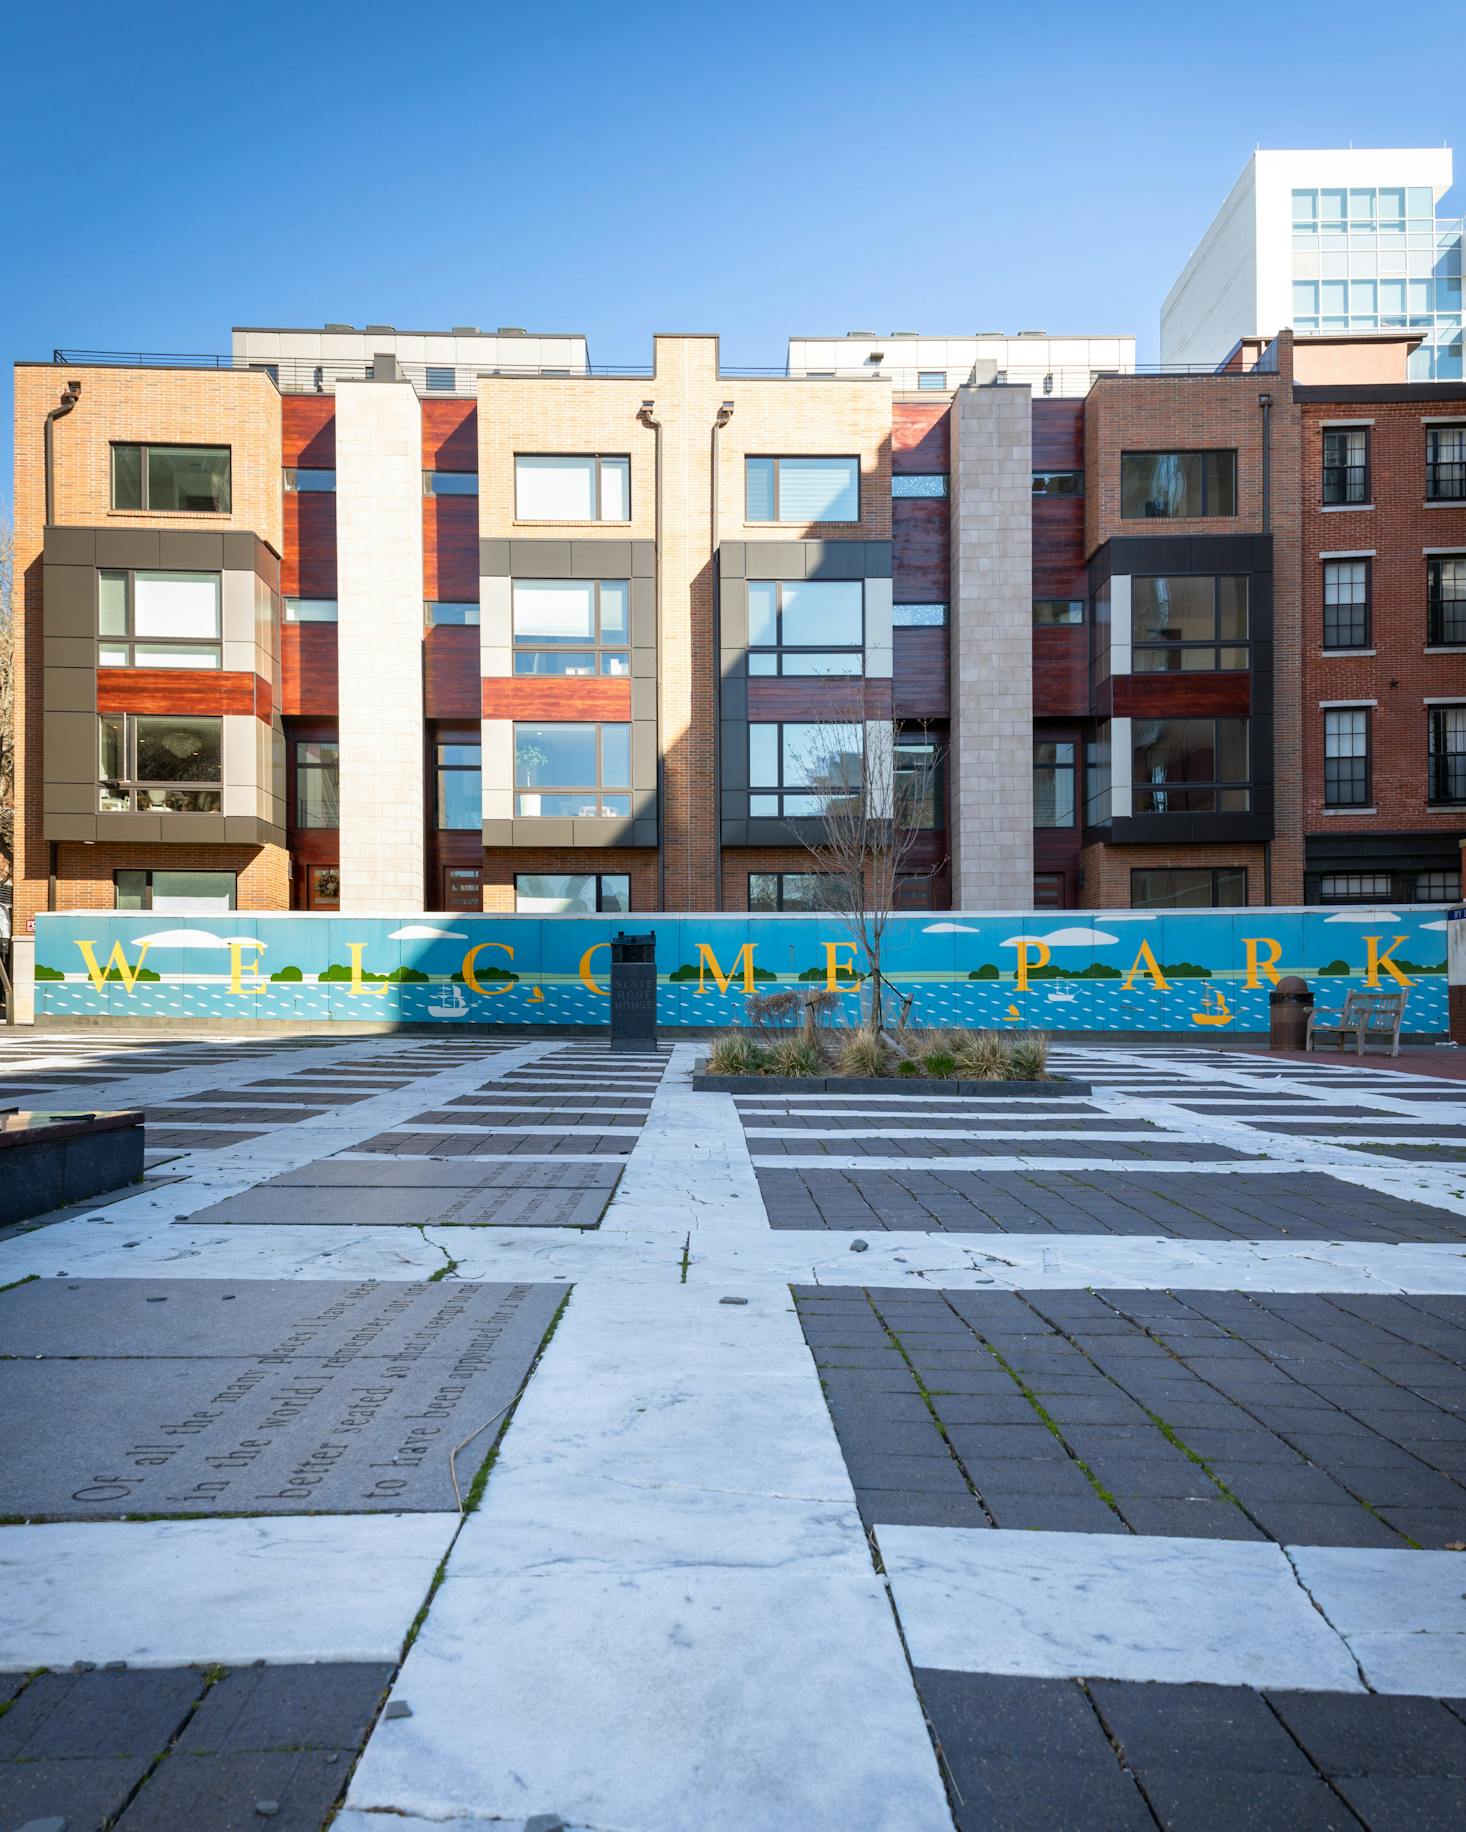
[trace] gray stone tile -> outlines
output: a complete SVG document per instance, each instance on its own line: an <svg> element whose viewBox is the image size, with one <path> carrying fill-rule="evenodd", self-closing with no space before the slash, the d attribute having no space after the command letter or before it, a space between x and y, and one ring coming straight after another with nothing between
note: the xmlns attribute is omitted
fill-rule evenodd
<svg viewBox="0 0 1466 1832"><path fill-rule="evenodd" d="M1164 1832L1359 1832L1359 1821L1319 1776L1270 1773L1212 1772L1202 1770L1142 1769L1138 1778Z"/></svg>
<svg viewBox="0 0 1466 1832"><path fill-rule="evenodd" d="M1191 1769L1225 1772L1312 1775L1313 1768L1258 1691L1237 1686L1197 1686L1092 1680L1087 1687L1109 1732L1127 1763L1136 1768Z"/></svg>
<svg viewBox="0 0 1466 1832"><path fill-rule="evenodd" d="M1330 1776L1413 1777L1435 1775L1466 1779L1466 1725L1441 1703L1433 1699L1397 1696L1275 1691L1267 1695L1271 1705L1317 1766Z"/></svg>
<svg viewBox="0 0 1466 1832"><path fill-rule="evenodd" d="M44 1673L37 1676L0 1720L0 1760L152 1758L166 1749L204 1688L203 1674L191 1669L113 1671L96 1670L80 1674Z"/></svg>
<svg viewBox="0 0 1466 1832"><path fill-rule="evenodd" d="M11 1832L33 1820L58 1819L64 1822L68 1832L88 1832L110 1823L148 1768L149 1756L114 1759L51 1759L17 1762L0 1762L0 1826ZM182 1832L181 1826L173 1826L167 1832Z"/></svg>
<svg viewBox="0 0 1466 1832"><path fill-rule="evenodd" d="M1335 1786L1371 1832L1458 1832L1462 1821L1462 1784L1459 1779L1436 1776L1417 1777L1372 1776L1343 1778Z"/></svg>
<svg viewBox="0 0 1466 1832"><path fill-rule="evenodd" d="M1066 1680L965 1673L918 1667L914 1672L917 1688L951 1764L978 1758L1099 1763L1109 1752L1104 1731L1080 1687Z"/></svg>
<svg viewBox="0 0 1466 1832"><path fill-rule="evenodd" d="M208 1689L180 1739L179 1752L190 1756L215 1753L232 1754L286 1749L355 1750L362 1744L394 1671L384 1663L246 1668L230 1672Z"/></svg>
<svg viewBox="0 0 1466 1832"><path fill-rule="evenodd" d="M242 1832L318 1832L327 1813L346 1784L350 1762L334 1752L302 1751L190 1757L179 1751L162 1764L118 1821L119 1832ZM264 1798L278 1803L278 1814L264 1820L257 1812L255 1804Z"/></svg>

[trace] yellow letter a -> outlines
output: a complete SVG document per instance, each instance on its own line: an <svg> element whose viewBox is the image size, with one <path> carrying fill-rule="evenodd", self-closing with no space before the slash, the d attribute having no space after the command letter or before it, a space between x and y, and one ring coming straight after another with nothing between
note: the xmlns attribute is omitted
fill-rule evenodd
<svg viewBox="0 0 1466 1832"><path fill-rule="evenodd" d="M1128 991L1132 989L1137 975L1143 971L1151 978L1157 990L1169 990L1169 985L1163 976L1147 940L1142 940L1134 963L1122 982L1122 990Z"/></svg>

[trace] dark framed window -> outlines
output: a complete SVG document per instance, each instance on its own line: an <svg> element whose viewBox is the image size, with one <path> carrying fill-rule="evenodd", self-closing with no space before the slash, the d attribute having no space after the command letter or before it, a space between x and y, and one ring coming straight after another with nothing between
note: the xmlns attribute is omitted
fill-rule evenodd
<svg viewBox="0 0 1466 1832"><path fill-rule="evenodd" d="M860 465L857 457L833 456L748 456L745 461L746 522L826 523L855 522L860 518Z"/></svg>
<svg viewBox="0 0 1466 1832"><path fill-rule="evenodd" d="M591 454L520 454L515 457L516 519L523 521L624 522L630 519L629 457Z"/></svg>
<svg viewBox="0 0 1466 1832"><path fill-rule="evenodd" d="M338 620L338 601L321 599L287 598L284 602L284 622L291 623L321 622L335 624Z"/></svg>
<svg viewBox="0 0 1466 1832"><path fill-rule="evenodd" d="M98 573L98 666L104 668L146 668L219 669L221 665L221 585L219 573L104 569Z"/></svg>
<svg viewBox="0 0 1466 1832"><path fill-rule="evenodd" d="M1369 429L1361 427L1323 429L1322 438L1322 503L1327 506L1368 504L1370 500Z"/></svg>
<svg viewBox="0 0 1466 1832"><path fill-rule="evenodd" d="M479 480L476 472L456 472L423 470L423 492L425 496L477 496L479 492Z"/></svg>
<svg viewBox="0 0 1466 1832"><path fill-rule="evenodd" d="M900 473L892 475L891 490L893 499L908 499L913 498L938 499L947 497L949 493L949 478L947 473Z"/></svg>
<svg viewBox="0 0 1466 1832"><path fill-rule="evenodd" d="M1085 600L1039 598L1032 601L1032 622L1035 627L1074 626L1083 624L1085 620Z"/></svg>
<svg viewBox="0 0 1466 1832"><path fill-rule="evenodd" d="M1032 474L1032 491L1034 495L1080 497L1084 495L1084 474L1082 470L1035 470Z"/></svg>
<svg viewBox="0 0 1466 1832"><path fill-rule="evenodd" d="M1231 517L1236 516L1237 451L1218 449L1164 452L1125 452L1121 459L1121 517L1128 519L1165 519Z"/></svg>
<svg viewBox="0 0 1466 1832"><path fill-rule="evenodd" d="M1076 744L1072 741L1046 740L1035 739L1033 750L1033 823L1036 828L1071 828L1076 821Z"/></svg>
<svg viewBox="0 0 1466 1832"><path fill-rule="evenodd" d="M625 580L514 580L512 587L514 674L568 677L630 676L629 623L629 582Z"/></svg>
<svg viewBox="0 0 1466 1832"><path fill-rule="evenodd" d="M1466 423L1458 425L1432 426L1426 428L1426 500L1431 501L1466 502Z"/></svg>
<svg viewBox="0 0 1466 1832"><path fill-rule="evenodd" d="M332 469L306 468L285 468L282 473L283 493L334 493L336 489L336 471Z"/></svg>
<svg viewBox="0 0 1466 1832"><path fill-rule="evenodd" d="M1249 756L1249 722L1245 719L1178 719L1158 720L1135 718L1132 723L1132 804L1134 813L1245 813L1250 807Z"/></svg>
<svg viewBox="0 0 1466 1832"><path fill-rule="evenodd" d="M625 913L631 910L629 874L517 874L515 878L515 908L521 913L566 914Z"/></svg>
<svg viewBox="0 0 1466 1832"><path fill-rule="evenodd" d="M480 622L480 607L477 602L455 601L424 601L424 628L429 629L448 626L477 626Z"/></svg>
<svg viewBox="0 0 1466 1832"><path fill-rule="evenodd" d="M755 818L788 818L817 817L828 811L858 811L863 784L863 727L858 723L753 722L749 726L749 814Z"/></svg>
<svg viewBox="0 0 1466 1832"><path fill-rule="evenodd" d="M336 741L295 740L294 753L295 777L295 824L298 828L317 829L336 829L340 826L339 803L339 746Z"/></svg>
<svg viewBox="0 0 1466 1832"><path fill-rule="evenodd" d="M947 387L947 371L918 371L918 389L924 391L930 390L945 391Z"/></svg>
<svg viewBox="0 0 1466 1832"><path fill-rule="evenodd" d="M1466 554L1427 556L1428 642L1433 645L1466 645Z"/></svg>
<svg viewBox="0 0 1466 1832"><path fill-rule="evenodd" d="M936 739L918 730L897 733L893 749L893 807L895 822L901 828L919 831L939 831L944 825L943 751Z"/></svg>
<svg viewBox="0 0 1466 1832"><path fill-rule="evenodd" d="M948 621L948 605L944 603L900 603L892 606L892 619L894 628L945 627Z"/></svg>
<svg viewBox="0 0 1466 1832"><path fill-rule="evenodd" d="M628 816L631 811L630 782L630 725L626 723L515 723L515 814L521 818L556 817Z"/></svg>
<svg viewBox="0 0 1466 1832"><path fill-rule="evenodd" d="M100 812L179 813L220 812L222 804L222 719L114 713L99 714L99 808Z"/></svg>
<svg viewBox="0 0 1466 1832"><path fill-rule="evenodd" d="M1323 561L1323 645L1325 649L1359 649L1369 647L1371 623L1372 563L1368 557Z"/></svg>
<svg viewBox="0 0 1466 1832"><path fill-rule="evenodd" d="M118 910L152 911L179 914L207 914L234 910L237 906L237 878L235 872L123 869L114 871L114 907Z"/></svg>
<svg viewBox="0 0 1466 1832"><path fill-rule="evenodd" d="M1240 670L1249 666L1249 582L1246 575L1135 575L1132 580L1131 601L1132 668L1134 672Z"/></svg>
<svg viewBox="0 0 1466 1832"><path fill-rule="evenodd" d="M749 656L747 669L751 675L860 675L864 665L864 588L859 580L807 581L749 580L747 587Z"/></svg>
<svg viewBox="0 0 1466 1832"><path fill-rule="evenodd" d="M1365 807L1370 802L1370 708L1349 707L1324 710L1324 804L1331 807Z"/></svg>
<svg viewBox="0 0 1466 1832"><path fill-rule="evenodd" d="M1460 871L1434 870L1416 874L1413 895L1415 901L1453 903L1461 901L1462 887Z"/></svg>
<svg viewBox="0 0 1466 1832"><path fill-rule="evenodd" d="M114 443L111 447L111 504L114 509L161 513L230 513L232 503L230 447Z"/></svg>
<svg viewBox="0 0 1466 1832"><path fill-rule="evenodd" d="M1137 909L1172 909L1242 907L1247 904L1247 871L1241 867L1132 869L1130 907Z"/></svg>
<svg viewBox="0 0 1466 1832"><path fill-rule="evenodd" d="M807 872L765 872L749 874L747 884L749 912L823 912L839 908L843 880L834 874Z"/></svg>
<svg viewBox="0 0 1466 1832"><path fill-rule="evenodd" d="M478 732L439 732L435 744L436 825L439 831L473 831L482 826L481 743Z"/></svg>
<svg viewBox="0 0 1466 1832"><path fill-rule="evenodd" d="M425 390L431 393L453 393L456 386L456 372L453 366L426 365L425 370Z"/></svg>
<svg viewBox="0 0 1466 1832"><path fill-rule="evenodd" d="M1436 805L1458 805L1466 801L1466 704L1429 706L1429 801Z"/></svg>
<svg viewBox="0 0 1466 1832"><path fill-rule="evenodd" d="M1395 880L1390 873L1344 873L1322 875L1318 881L1317 900L1327 904L1358 902L1374 902L1395 897Z"/></svg>

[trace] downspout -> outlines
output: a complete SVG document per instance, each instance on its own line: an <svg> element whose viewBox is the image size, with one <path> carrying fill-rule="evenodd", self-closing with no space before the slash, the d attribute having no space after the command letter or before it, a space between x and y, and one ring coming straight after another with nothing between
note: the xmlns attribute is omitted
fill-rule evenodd
<svg viewBox="0 0 1466 1832"><path fill-rule="evenodd" d="M44 424L44 474L45 526L48 530L55 522L54 485L54 423L69 414L77 404L82 384L78 379L68 379L58 405L46 413ZM52 913L57 909L58 845L54 840L48 843L48 871L47 910Z"/></svg>
<svg viewBox="0 0 1466 1832"><path fill-rule="evenodd" d="M654 554L655 576L657 745L657 907L660 912L666 909L665 812L666 784L663 745L662 693L664 674L663 663L662 444L662 424L653 416L654 400L643 400L636 417L642 425L653 431L655 443L654 478Z"/></svg>
<svg viewBox="0 0 1466 1832"><path fill-rule="evenodd" d="M722 702L721 585L719 551L719 433L732 417L735 403L726 400L720 405L710 432L710 515L713 603L713 664L715 676L714 770L715 910L722 911L725 907L722 834L723 830L722 793L723 789Z"/></svg>
<svg viewBox="0 0 1466 1832"><path fill-rule="evenodd" d="M1271 479L1271 428L1270 421L1272 397L1270 392L1264 391L1257 396L1262 415L1261 493L1262 531L1266 535L1271 533L1270 493ZM1271 906L1273 900L1272 889L1272 840L1263 842L1264 906ZM1277 693L1274 689L1274 705Z"/></svg>

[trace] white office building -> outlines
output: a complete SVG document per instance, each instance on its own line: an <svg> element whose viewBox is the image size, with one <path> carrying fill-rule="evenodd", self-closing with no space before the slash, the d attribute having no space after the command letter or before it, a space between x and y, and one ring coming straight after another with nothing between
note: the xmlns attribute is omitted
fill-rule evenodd
<svg viewBox="0 0 1466 1832"><path fill-rule="evenodd" d="M840 335L790 337L786 373L803 378L853 379L874 377L891 381L901 391L949 392L967 383L1002 381L1029 386L1035 395L1084 396L1098 374L1131 373L1135 367L1135 338L1122 335L1052 335L1039 329L1011 334L996 332L959 336L929 336L908 330L882 335L869 331L853 331Z"/></svg>

